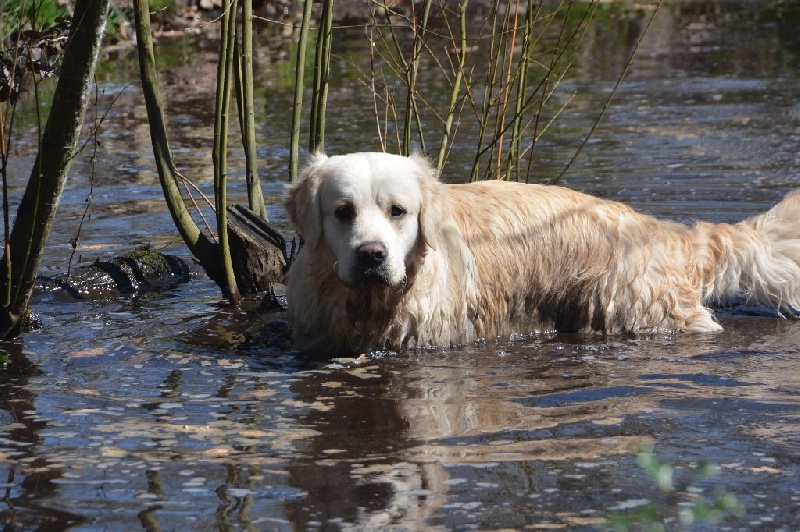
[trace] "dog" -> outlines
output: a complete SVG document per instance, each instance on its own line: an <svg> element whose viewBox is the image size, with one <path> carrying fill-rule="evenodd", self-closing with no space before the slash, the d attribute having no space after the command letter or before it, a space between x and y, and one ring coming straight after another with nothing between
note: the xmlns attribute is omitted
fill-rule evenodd
<svg viewBox="0 0 800 532"><path fill-rule="evenodd" d="M287 187L284 206L303 243L286 276L287 311L296 350L343 354L385 349L445 347L542 331L597 331L608 333L677 332L710 333L722 330L708 306L740 298L795 316L800 308L800 188L769 211L734 225L697 222L692 228L641 214L626 205L556 186L497 181L457 184L443 184L422 155L406 157L377 152L330 156L313 154L298 180Z"/></svg>

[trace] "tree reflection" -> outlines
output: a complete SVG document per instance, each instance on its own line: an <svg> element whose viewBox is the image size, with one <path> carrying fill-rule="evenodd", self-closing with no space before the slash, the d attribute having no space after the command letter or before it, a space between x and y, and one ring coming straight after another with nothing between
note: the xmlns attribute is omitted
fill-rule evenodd
<svg viewBox="0 0 800 532"><path fill-rule="evenodd" d="M0 450L0 467L6 470L3 505L0 509L0 522L5 530L32 529L65 530L90 521L86 517L70 512L48 507L42 502L57 496L58 486L50 481L61 476L63 471L60 467L50 466L47 458L38 456L37 447L43 442L40 432L47 427L47 422L36 414L36 395L28 384L31 378L42 375L41 370L27 359L22 350L22 344L17 342L3 343L0 350L8 359L6 367L0 371L0 416L8 418L8 423L0 422L5 427L0 430L4 446Z"/></svg>

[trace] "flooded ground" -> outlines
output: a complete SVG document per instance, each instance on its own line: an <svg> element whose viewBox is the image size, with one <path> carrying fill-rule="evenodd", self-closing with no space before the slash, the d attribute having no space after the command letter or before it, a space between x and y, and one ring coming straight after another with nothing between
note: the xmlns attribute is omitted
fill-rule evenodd
<svg viewBox="0 0 800 532"><path fill-rule="evenodd" d="M292 354L280 316L271 321L254 312L226 307L215 284L200 276L172 290L102 301L76 301L52 294L40 294L33 305L42 327L3 347L11 360L0 376L0 522L8 530L209 530L396 530L644 527L660 523L670 529L795 530L800 522L800 323L741 306L719 311L724 334L632 337L536 336L489 342L458 350L376 354L363 359L308 360ZM744 8L726 4L686 9L664 8L642 42L637 60L594 136L563 182L567 186L630 203L642 211L681 221L734 222L768 208L800 183L800 43L796 10L767 11L748 3ZM85 157L75 164L42 273L65 272L80 219L90 201L73 266L144 245L188 258L164 208L154 171L140 95L134 83L118 97L106 120L94 170ZM638 34L612 40L607 32L624 26L599 26L562 89L575 100L543 140L536 158L536 179L547 180L563 168L607 98ZM214 71L206 45L188 39L165 47L164 95L169 99L173 147L186 173L209 190L212 99L200 73ZM290 81L280 46L259 51L261 168L266 195L276 201L285 178ZM345 81L334 88L328 137L332 152L378 148L362 95ZM107 102L136 77L136 63L124 53L101 67L101 101ZM32 145L16 143L16 187L25 179ZM456 151L446 178L458 181L471 153ZM274 200L269 215L285 229L283 209ZM620 12L620 20L642 20L650 13Z"/></svg>

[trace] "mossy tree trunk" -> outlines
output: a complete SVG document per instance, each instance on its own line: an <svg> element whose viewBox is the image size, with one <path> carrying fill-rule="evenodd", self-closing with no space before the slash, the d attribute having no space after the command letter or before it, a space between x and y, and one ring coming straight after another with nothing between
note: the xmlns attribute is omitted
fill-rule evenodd
<svg viewBox="0 0 800 532"><path fill-rule="evenodd" d="M4 258L0 266L0 284L3 294L2 309L0 313L0 339L7 339L18 335L25 318L43 253L51 230L70 165L75 154L87 106L102 38L106 24L110 0L76 0L72 28L64 53L60 75L49 115L30 177L19 206Z"/></svg>

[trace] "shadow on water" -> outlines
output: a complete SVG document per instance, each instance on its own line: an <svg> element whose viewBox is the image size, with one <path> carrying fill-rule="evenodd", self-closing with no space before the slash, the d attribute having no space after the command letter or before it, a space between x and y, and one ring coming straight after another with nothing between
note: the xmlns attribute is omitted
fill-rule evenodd
<svg viewBox="0 0 800 532"><path fill-rule="evenodd" d="M292 353L284 316L256 311L257 303L230 310L211 281L200 278L164 291L93 301L75 301L44 293L33 304L42 326L4 348L9 361L0 372L0 470L3 493L0 522L7 529L147 530L441 529L555 527L593 530L619 515L635 524L660 523L671 529L797 529L800 512L800 324L741 307L720 311L723 334L663 336L537 335L443 351L380 353L357 359L301 358ZM660 13L611 109L566 180L569 186L626 202L646 212L673 219L732 222L766 209L798 183L798 43L794 11L781 11L706 2L669 5ZM86 263L143 245L187 256L160 198L139 91L129 86L110 111L97 168L76 159L45 263L45 275L63 273L94 174L91 212L75 262ZM541 140L534 167L537 181L559 173L601 108L640 31L645 12L621 9L594 26L584 51L554 97L575 103ZM213 74L210 47L187 40L162 48L174 148L185 172L209 192ZM284 146L292 76L283 52L258 49L261 168L273 222L286 227L279 199L288 155ZM331 90L330 149L334 152L376 148L365 95L352 72ZM121 56L99 73L108 98L136 76L135 63ZM684 481L667 490L637 463L649 448ZM458 181L471 157L467 125L459 131L447 177ZM701 514L721 493L735 495L744 510ZM368 60L343 42L336 68ZM25 168L32 146L17 142L19 168ZM708 462L716 466L714 474L701 473ZM26 174L17 170L12 192Z"/></svg>

